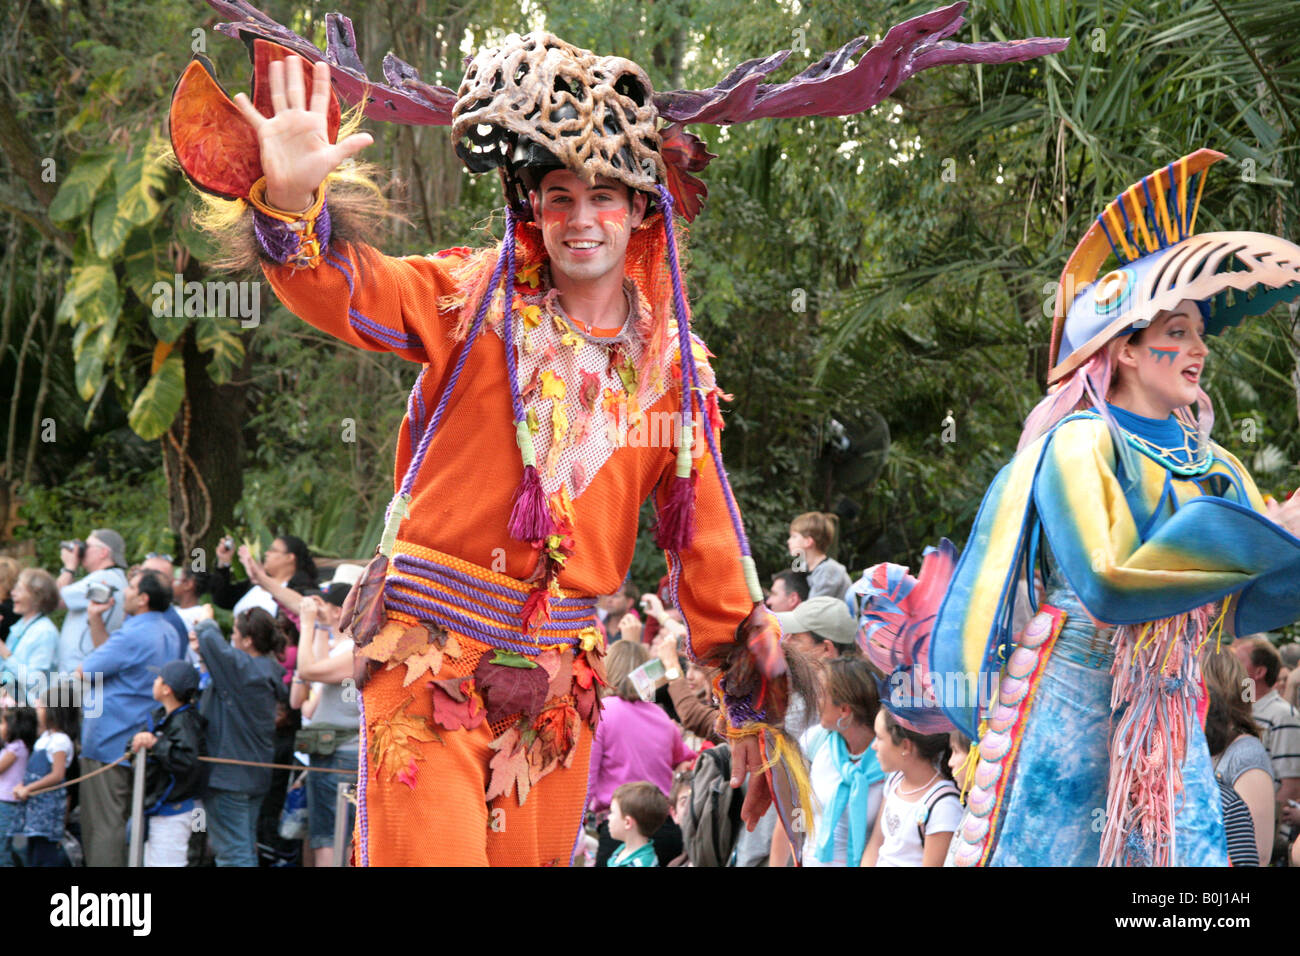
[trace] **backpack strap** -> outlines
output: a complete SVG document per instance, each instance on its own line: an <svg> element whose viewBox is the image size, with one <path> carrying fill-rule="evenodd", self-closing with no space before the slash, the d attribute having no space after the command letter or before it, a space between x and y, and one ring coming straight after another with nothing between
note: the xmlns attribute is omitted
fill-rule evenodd
<svg viewBox="0 0 1300 956"><path fill-rule="evenodd" d="M948 784L937 789L926 799L922 813L918 816L917 827L922 847L924 847L926 838L925 827L934 808L945 797L951 796L960 800L960 796L954 785L950 781Z"/></svg>

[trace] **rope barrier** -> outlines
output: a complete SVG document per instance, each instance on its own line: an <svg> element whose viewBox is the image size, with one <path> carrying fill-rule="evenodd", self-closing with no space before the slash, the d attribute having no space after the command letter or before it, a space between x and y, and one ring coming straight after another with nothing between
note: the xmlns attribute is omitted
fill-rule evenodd
<svg viewBox="0 0 1300 956"><path fill-rule="evenodd" d="M295 771L320 772L356 776L357 771L353 770L295 765L243 761L228 758L200 757L199 760L203 762L278 769L286 769Z"/></svg>
<svg viewBox="0 0 1300 956"><path fill-rule="evenodd" d="M61 789L99 775L129 759L130 755L124 755L112 763L103 766L94 771L60 783L46 786L36 790L28 790L28 797Z"/></svg>
<svg viewBox="0 0 1300 956"><path fill-rule="evenodd" d="M200 762L299 771L329 773L352 776L356 776L357 771L344 769L246 761L229 758L199 757ZM92 778L107 771L129 759L131 755L124 755L115 761L84 775L39 789L29 791L29 796L55 791Z"/></svg>

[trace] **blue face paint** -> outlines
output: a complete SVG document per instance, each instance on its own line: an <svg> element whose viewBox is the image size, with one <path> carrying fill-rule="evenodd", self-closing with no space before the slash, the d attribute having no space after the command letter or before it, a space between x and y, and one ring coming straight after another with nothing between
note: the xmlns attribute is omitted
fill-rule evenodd
<svg viewBox="0 0 1300 956"><path fill-rule="evenodd" d="M1168 358L1172 367L1175 358L1179 353L1179 349L1165 349L1152 347L1148 347L1149 352L1155 357L1156 364L1160 363L1162 359Z"/></svg>

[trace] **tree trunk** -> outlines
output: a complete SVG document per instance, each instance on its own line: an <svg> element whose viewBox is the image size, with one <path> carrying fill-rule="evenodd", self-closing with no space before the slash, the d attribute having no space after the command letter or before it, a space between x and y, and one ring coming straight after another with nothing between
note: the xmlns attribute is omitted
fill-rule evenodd
<svg viewBox="0 0 1300 956"><path fill-rule="evenodd" d="M243 385L216 385L205 369L209 359L197 350L191 332L182 339L187 397L169 432L163 437L164 467L168 484L169 522L177 539L178 560L193 561L195 548L204 548L204 570L210 566L215 546L223 530L234 524L234 509L242 494L242 473L244 457L243 422L246 416L246 392ZM251 361L246 356L243 370L235 376L236 381L244 381Z"/></svg>

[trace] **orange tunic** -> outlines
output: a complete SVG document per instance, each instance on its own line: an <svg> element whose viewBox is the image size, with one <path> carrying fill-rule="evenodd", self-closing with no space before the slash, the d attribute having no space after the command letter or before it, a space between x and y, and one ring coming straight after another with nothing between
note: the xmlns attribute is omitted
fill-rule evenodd
<svg viewBox="0 0 1300 956"><path fill-rule="evenodd" d="M506 531L514 493L523 471L516 445L503 342L486 327L474 345L412 490L411 515L399 529L399 540L454 555L521 580L533 573L539 555L528 543L512 540ZM431 256L368 257L365 281L358 281L356 250L344 244L326 253L316 269L264 266L273 289L288 309L318 329L352 345L374 351L392 351L423 366L414 412L419 425L426 425L460 348L450 335L457 318L455 311L439 311L438 299L458 292L448 273L459 262L460 250ZM666 500L675 468L675 448L660 432L639 443L634 430L631 440L586 474L586 485L574 491L574 553L559 576L560 587L588 595L612 594L620 588L633 558L640 505L653 493L660 508ZM678 602L685 618L694 656L736 641L736 629L752 608L739 560L739 550L715 467L701 439L695 446L700 477L697 487L696 530L691 546L668 560L677 580ZM681 411L676 368L665 368L666 389L645 412L651 426ZM401 425L395 465L395 487L400 485L414 451L410 408ZM549 424L551 400L535 394L528 406ZM712 372L697 354L703 387L712 386ZM676 351L667 360L676 365Z"/></svg>

